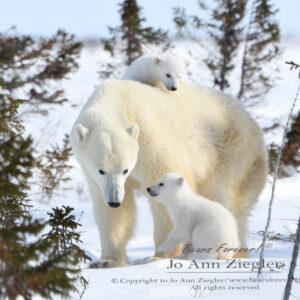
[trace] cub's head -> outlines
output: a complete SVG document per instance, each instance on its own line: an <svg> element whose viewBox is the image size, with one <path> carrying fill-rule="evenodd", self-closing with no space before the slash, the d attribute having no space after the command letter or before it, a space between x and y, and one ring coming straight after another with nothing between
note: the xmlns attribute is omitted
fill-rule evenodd
<svg viewBox="0 0 300 300"><path fill-rule="evenodd" d="M163 82L167 89L171 91L176 91L178 87L178 82L185 70L186 66L184 62L179 59L175 57L171 57L169 58L155 58L155 65L156 73L158 77L159 80Z"/></svg>
<svg viewBox="0 0 300 300"><path fill-rule="evenodd" d="M71 143L76 157L89 181L95 184L100 191L105 202L111 207L119 207L123 200L125 192L125 183L128 176L132 171L136 165L138 154L138 146L139 126L135 124L128 128L123 130L119 128L116 130L102 130L94 126L90 128L79 123L76 123L72 131Z"/></svg>
<svg viewBox="0 0 300 300"><path fill-rule="evenodd" d="M182 188L186 185L186 181L183 175L174 173L167 173L160 178L157 183L147 188L147 192L151 195L150 196L154 197L160 202L164 204L167 204L168 202L172 202L177 195L178 197L178 194Z"/></svg>

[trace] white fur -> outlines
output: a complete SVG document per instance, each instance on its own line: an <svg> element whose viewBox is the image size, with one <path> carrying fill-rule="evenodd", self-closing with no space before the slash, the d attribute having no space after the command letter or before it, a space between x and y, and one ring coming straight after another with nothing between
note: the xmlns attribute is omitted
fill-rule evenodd
<svg viewBox="0 0 300 300"><path fill-rule="evenodd" d="M177 92L169 93L135 81L115 80L106 80L98 87L82 109L72 129L71 138L72 147L86 177L93 202L95 218L100 232L102 250L100 266L118 266L126 264L126 245L134 230L136 211L134 197L134 189L144 190L161 176L170 172L183 174L188 181L193 191L207 198L220 203L232 212L237 221L241 245L245 244L247 218L265 183L267 171L267 155L260 129L238 101L210 89L193 86L182 82ZM180 249L169 252L158 252L159 245L165 241L173 226L166 209L163 205L149 198L154 220L155 256L162 258L177 255ZM121 206L115 208L108 206L111 202ZM100 168L105 171L105 176L99 173ZM127 174L122 173L128 168Z"/></svg>
<svg viewBox="0 0 300 300"><path fill-rule="evenodd" d="M188 245L187 249L191 249L191 244L193 249L199 249L197 254L196 250L183 252L180 257L186 259L191 257L201 259L231 259L235 253L234 251L224 252L219 249L223 243L229 248L238 249L239 245L238 231L235 219L231 213L220 204L198 195L193 192L185 178L181 174L169 173L161 177L156 184L148 188L149 194L166 207L173 222L174 226L166 241L159 246L159 251L165 252L173 250L181 243L183 243L183 250Z"/></svg>
<svg viewBox="0 0 300 300"><path fill-rule="evenodd" d="M167 89L172 91L177 90L178 86L178 82L182 75L185 70L186 64L178 58L173 56L160 58L155 56L145 55L139 58L135 61L128 67L123 75L122 79L128 79L137 81L148 84L154 86L162 82Z"/></svg>

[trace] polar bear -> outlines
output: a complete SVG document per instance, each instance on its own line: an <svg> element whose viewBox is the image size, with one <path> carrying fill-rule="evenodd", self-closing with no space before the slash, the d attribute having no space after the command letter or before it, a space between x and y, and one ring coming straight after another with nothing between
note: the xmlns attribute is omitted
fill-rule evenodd
<svg viewBox="0 0 300 300"><path fill-rule="evenodd" d="M71 143L75 156L79 163L86 178L92 199L95 219L99 230L102 250L98 267L111 267L125 265L127 261L126 246L134 230L136 217L135 190L139 190L147 194L146 188L164 174L171 172L183 174L194 192L219 203L231 211L237 221L241 247L247 243L245 239L247 219L265 184L267 176L267 154L260 128L237 100L208 88L199 87L182 82L176 93L167 93L159 88L154 88L136 81L111 79L103 82L97 88L81 110L71 132ZM174 257L180 253L180 246L169 252L162 252L157 249L163 243L174 226L166 209L162 204L149 197L150 204L154 220L154 234L155 252L154 257L146 258L144 262L162 258Z"/></svg>
<svg viewBox="0 0 300 300"><path fill-rule="evenodd" d="M171 91L176 91L178 87L178 81L183 74L187 65L181 60L175 56L163 57L160 58L155 56L145 55L139 58L132 63L125 71L125 72L121 78L125 80L129 79L155 86L162 82L165 87Z"/></svg>
<svg viewBox="0 0 300 300"><path fill-rule="evenodd" d="M220 250L222 245L226 244L226 246L232 249L239 249L239 241L236 221L231 212L220 204L212 201L194 193L186 180L181 174L171 173L167 173L160 178L156 184L147 188L148 193L158 201L166 206L169 215L173 221L174 227L166 241L159 246L158 250L162 252L173 251L181 242L184 245L182 254L177 258L188 259L192 257L195 259L231 259L235 253L234 251L225 252ZM193 251L184 249L196 249Z"/></svg>

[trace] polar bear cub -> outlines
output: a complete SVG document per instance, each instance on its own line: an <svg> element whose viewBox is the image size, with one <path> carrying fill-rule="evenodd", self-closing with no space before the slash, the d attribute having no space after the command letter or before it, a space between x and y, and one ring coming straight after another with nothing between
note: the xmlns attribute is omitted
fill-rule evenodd
<svg viewBox="0 0 300 300"><path fill-rule="evenodd" d="M165 205L173 222L174 226L166 241L159 246L158 250L163 252L172 250L183 242L183 249L182 254L177 258L187 259L192 257L199 259L231 259L239 247L239 241L236 221L233 215L224 207L220 204L198 195L192 191L187 181L181 174L167 173L159 179L157 183L147 188L148 193L158 201ZM223 252L225 244L227 249L232 249L232 251Z"/></svg>
<svg viewBox="0 0 300 300"><path fill-rule="evenodd" d="M126 70L121 79L128 79L137 81L148 84L154 86L161 82L162 82L167 89L171 91L177 90L178 86L178 80L180 79L186 68L187 64L178 58L174 56L167 57L163 58L155 57L157 56L144 55L139 58L132 63Z"/></svg>

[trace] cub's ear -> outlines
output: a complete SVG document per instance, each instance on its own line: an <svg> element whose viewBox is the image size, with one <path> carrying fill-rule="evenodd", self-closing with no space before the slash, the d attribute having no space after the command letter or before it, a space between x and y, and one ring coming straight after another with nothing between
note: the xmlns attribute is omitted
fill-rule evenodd
<svg viewBox="0 0 300 300"><path fill-rule="evenodd" d="M178 184L180 187L183 183L184 182L184 178L182 177L180 177L177 182L178 182Z"/></svg>
<svg viewBox="0 0 300 300"><path fill-rule="evenodd" d="M139 127L135 122L133 125L128 128L127 129L128 134L131 136L137 141L139 136Z"/></svg>
<svg viewBox="0 0 300 300"><path fill-rule="evenodd" d="M89 135L90 130L82 125L81 124L77 124L75 129L76 133L77 141L81 143L86 141Z"/></svg>
<svg viewBox="0 0 300 300"><path fill-rule="evenodd" d="M161 59L157 57L155 59L155 63L158 64L161 62Z"/></svg>

